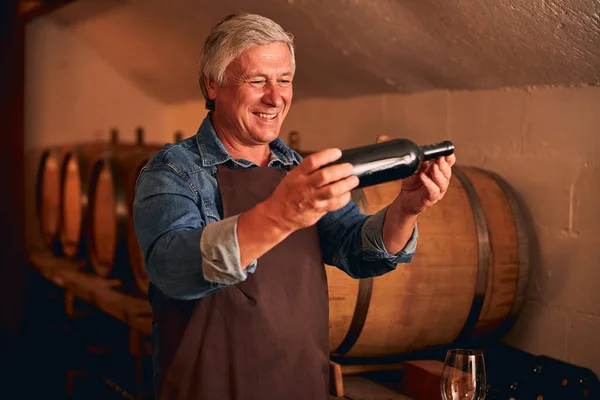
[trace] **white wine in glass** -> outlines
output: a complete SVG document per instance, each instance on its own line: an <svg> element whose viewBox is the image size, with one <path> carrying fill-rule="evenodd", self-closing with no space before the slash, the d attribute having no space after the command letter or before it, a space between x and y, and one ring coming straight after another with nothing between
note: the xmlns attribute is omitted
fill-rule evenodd
<svg viewBox="0 0 600 400"><path fill-rule="evenodd" d="M443 400L484 400L486 393L486 377L483 353L477 350L463 349L454 349L447 352L440 382L441 395Z"/></svg>

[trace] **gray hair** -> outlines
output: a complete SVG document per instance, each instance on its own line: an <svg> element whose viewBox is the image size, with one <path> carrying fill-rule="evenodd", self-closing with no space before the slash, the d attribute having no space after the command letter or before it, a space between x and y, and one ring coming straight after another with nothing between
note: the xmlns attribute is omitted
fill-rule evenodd
<svg viewBox="0 0 600 400"><path fill-rule="evenodd" d="M246 50L255 46L266 45L277 42L285 42L290 52L292 60L292 73L295 73L295 57L293 35L285 30L277 23L265 17L259 15L246 13L239 13L227 16L210 31L203 48L199 74L199 84L206 101L206 106L208 110L214 111L215 107L214 101L209 98L207 89L204 80L205 76L216 81L219 86L223 87L226 83L225 71L229 64L242 53Z"/></svg>

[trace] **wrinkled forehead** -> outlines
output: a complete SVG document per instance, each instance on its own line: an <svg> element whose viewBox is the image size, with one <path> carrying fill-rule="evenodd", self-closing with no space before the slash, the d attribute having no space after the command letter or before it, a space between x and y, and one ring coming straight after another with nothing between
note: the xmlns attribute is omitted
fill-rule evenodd
<svg viewBox="0 0 600 400"><path fill-rule="evenodd" d="M258 45L250 47L243 51L235 58L230 62L226 69L227 74L232 73L236 74L251 75L285 76L292 77L294 74L294 64L292 55L286 43L282 42L277 42L267 45Z"/></svg>

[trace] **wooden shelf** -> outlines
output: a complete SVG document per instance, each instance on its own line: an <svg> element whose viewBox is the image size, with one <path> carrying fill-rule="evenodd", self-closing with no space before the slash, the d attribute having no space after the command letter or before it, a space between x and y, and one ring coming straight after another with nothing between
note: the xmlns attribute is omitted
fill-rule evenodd
<svg viewBox="0 0 600 400"><path fill-rule="evenodd" d="M56 257L48 251L40 251L28 254L28 260L31 266L49 281L65 290L65 302L68 313L70 302L79 299L97 308L103 312L127 324L130 328L129 346L131 355L139 359L145 356L149 356L151 351L148 339L151 335L152 311L148 300L120 291L121 281L106 279L84 270L85 262ZM409 398L369 380L353 375L368 371L395 369L402 369L402 364L364 365L341 365L332 361L332 383L335 382L335 392L338 397L332 396L331 399L374 400L381 399L392 400L404 400Z"/></svg>
<svg viewBox="0 0 600 400"><path fill-rule="evenodd" d="M71 295L97 307L97 308L128 325L134 330L145 335L151 335L152 313L151 307L147 299L144 299L118 291L121 282L117 280L109 280L84 271L84 262L73 261L57 257L45 251L28 254L28 262L47 279L65 290Z"/></svg>

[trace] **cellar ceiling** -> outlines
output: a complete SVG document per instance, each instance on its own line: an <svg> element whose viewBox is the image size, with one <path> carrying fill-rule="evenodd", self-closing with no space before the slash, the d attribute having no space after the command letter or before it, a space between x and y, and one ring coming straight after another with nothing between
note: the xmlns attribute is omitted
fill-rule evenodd
<svg viewBox="0 0 600 400"><path fill-rule="evenodd" d="M600 80L600 0L566 0L308 0L78 0L53 12L50 17L85 42L121 73L151 95L167 103L201 99L196 81L201 47L209 29L224 16L240 11L262 14L275 20L295 35L297 66L294 96L335 98L384 93L409 93L437 89L463 90L492 89L517 86L576 85L598 84Z"/></svg>

